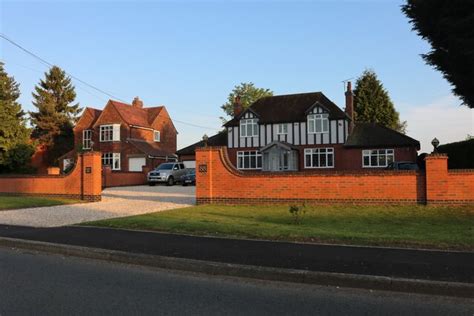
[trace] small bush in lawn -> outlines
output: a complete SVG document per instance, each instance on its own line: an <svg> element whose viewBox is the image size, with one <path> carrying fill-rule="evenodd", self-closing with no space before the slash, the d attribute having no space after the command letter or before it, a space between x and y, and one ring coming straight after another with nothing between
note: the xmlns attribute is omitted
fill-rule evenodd
<svg viewBox="0 0 474 316"><path fill-rule="evenodd" d="M304 216L306 212L304 204L303 206L292 205L289 209L289 213L290 213L293 219L293 223L296 224L301 224L303 217Z"/></svg>

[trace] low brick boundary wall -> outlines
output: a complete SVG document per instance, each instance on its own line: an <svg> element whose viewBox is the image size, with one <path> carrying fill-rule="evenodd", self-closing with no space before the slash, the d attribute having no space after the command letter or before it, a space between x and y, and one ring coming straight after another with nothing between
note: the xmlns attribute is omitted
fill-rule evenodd
<svg viewBox="0 0 474 316"><path fill-rule="evenodd" d="M147 175L150 170L148 167L142 166L142 172L112 171L109 166L103 166L102 184L104 188L109 187L129 186L142 185L147 184Z"/></svg>
<svg viewBox="0 0 474 316"><path fill-rule="evenodd" d="M196 163L197 175L196 198L197 204L292 204L313 203L374 204L474 204L474 171L454 172L447 172L447 157L442 155L429 155L426 160L426 172L416 171L397 171L379 170L357 171L315 171L293 172L243 172L238 170L231 164L225 147L209 147L196 149Z"/></svg>
<svg viewBox="0 0 474 316"><path fill-rule="evenodd" d="M79 155L74 168L69 174L65 175L4 175L0 176L0 195L11 195L22 196L26 195L39 196L57 197L79 199L87 201L97 201L101 200L102 183L101 174L101 155L97 152L87 152Z"/></svg>

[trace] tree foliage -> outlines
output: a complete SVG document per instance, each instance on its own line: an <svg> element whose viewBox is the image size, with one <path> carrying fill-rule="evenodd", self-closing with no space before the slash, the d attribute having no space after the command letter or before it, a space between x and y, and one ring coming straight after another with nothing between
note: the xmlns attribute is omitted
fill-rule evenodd
<svg viewBox="0 0 474 316"><path fill-rule="evenodd" d="M409 19L412 24L415 31L432 46L432 50L422 56L426 63L432 66L443 74L444 78L453 85L453 93L461 98L464 104L470 108L474 108L474 56L474 1L466 0L407 0L406 4L402 6L402 10Z"/></svg>
<svg viewBox="0 0 474 316"><path fill-rule="evenodd" d="M244 110L246 109L253 103L260 98L273 95L273 92L269 89L255 87L254 83L250 82L248 83L242 83L239 85L235 86L231 93L228 95L227 102L221 106L226 115L232 117L235 98L236 96L240 96L242 106Z"/></svg>
<svg viewBox="0 0 474 316"><path fill-rule="evenodd" d="M405 133L406 127L406 122L400 122L399 114L395 109L394 105L385 89L380 81L379 81L375 72L371 70L365 70L357 80L354 92L354 106L355 122L365 122L378 123L384 126L391 128L400 132Z"/></svg>
<svg viewBox="0 0 474 316"><path fill-rule="evenodd" d="M22 167L29 163L32 153L33 147L29 142L30 131L26 126L26 121L24 117L25 113L22 111L21 106L17 101L20 95L19 84L15 81L13 77L9 77L4 68L4 64L0 62L0 172L15 172L18 167ZM19 148L28 149L23 153L29 153L18 157L16 154Z"/></svg>
<svg viewBox="0 0 474 316"><path fill-rule="evenodd" d="M76 97L74 86L71 84L71 80L62 69L54 65L35 88L33 105L37 108L37 112L30 112L32 125L34 126L32 136L39 141L39 143L46 146L47 150L46 161L51 165L58 165L57 158L73 148L74 139L72 129L78 115L81 110L78 103L73 104Z"/></svg>

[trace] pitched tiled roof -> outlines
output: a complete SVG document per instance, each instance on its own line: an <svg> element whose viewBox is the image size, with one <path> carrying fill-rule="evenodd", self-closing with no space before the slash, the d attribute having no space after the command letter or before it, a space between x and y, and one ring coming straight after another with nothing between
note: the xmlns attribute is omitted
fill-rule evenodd
<svg viewBox="0 0 474 316"><path fill-rule="evenodd" d="M326 108L331 119L351 119L339 107L330 100L321 92L310 92L312 93L307 93L273 96L260 98L250 106L250 110L259 116L259 123L271 123L300 122L306 120L306 113L311 107L317 103ZM236 126L238 123L239 116L227 122L224 126Z"/></svg>
<svg viewBox="0 0 474 316"><path fill-rule="evenodd" d="M135 125L143 127L147 127L151 128L151 125L154 120L159 114L163 108L163 106L143 108L138 108L128 104L112 100L108 102L110 102L120 114L124 121L130 125Z"/></svg>
<svg viewBox="0 0 474 316"><path fill-rule="evenodd" d="M135 139L128 139L126 140L140 151L148 155L155 157L173 157L177 156L173 153L168 152L162 149L160 144L155 142L149 142L141 140Z"/></svg>
<svg viewBox="0 0 474 316"><path fill-rule="evenodd" d="M227 133L228 132L224 131L217 134L210 137L209 137L208 141L208 145L211 146L226 146L227 144ZM204 147L204 141L200 141L195 143L179 150L177 152L178 155L194 155L196 147L197 148Z"/></svg>
<svg viewBox="0 0 474 316"><path fill-rule="evenodd" d="M414 146L418 149L421 147L419 141L377 123L356 123L352 132L349 136L344 146L349 147L367 148L372 147L385 147L389 146L393 147Z"/></svg>

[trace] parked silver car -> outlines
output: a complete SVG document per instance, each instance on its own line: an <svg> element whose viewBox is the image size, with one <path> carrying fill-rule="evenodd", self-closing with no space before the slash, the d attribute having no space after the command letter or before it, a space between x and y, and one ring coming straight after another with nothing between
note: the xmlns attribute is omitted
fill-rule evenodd
<svg viewBox="0 0 474 316"><path fill-rule="evenodd" d="M157 183L165 183L170 186L175 184L175 182L180 180L182 175L186 174L186 169L183 163L179 162L173 162L169 163L163 163L153 170L148 173L147 178L148 183L151 187Z"/></svg>

